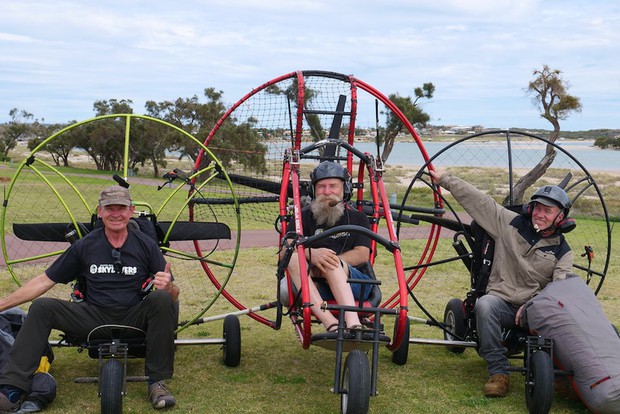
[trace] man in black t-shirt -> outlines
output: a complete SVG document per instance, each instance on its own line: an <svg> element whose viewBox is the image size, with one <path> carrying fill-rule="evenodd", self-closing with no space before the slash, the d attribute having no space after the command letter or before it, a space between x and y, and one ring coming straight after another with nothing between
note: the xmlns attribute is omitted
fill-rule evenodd
<svg viewBox="0 0 620 414"><path fill-rule="evenodd" d="M115 324L133 326L146 331L145 375L149 378L149 399L155 409L173 406L176 400L167 389L163 379L172 378L174 357L174 331L176 327L176 303L180 290L174 283L170 270L155 240L137 230L129 228L128 224L135 210L128 189L113 185L100 193L98 213L104 227L96 229L74 243L42 274L30 280L0 302L0 311L33 300L25 322L21 328L9 355L7 366L0 374L0 413L17 411L22 397L30 388L33 374L37 367L52 328L62 331L71 337L85 338L92 329L103 324ZM69 283L78 277L85 281L83 302L76 302L40 297L58 283ZM150 278L155 289L146 295L141 288Z"/></svg>
<svg viewBox="0 0 620 414"><path fill-rule="evenodd" d="M310 277L325 280L329 288L320 283L318 288L310 279L309 288L310 301L313 305L312 311L330 333L338 328L338 321L332 313L320 309L320 305L324 300L335 299L338 304L353 307L361 289L361 284L347 284L347 278L360 279L369 279L369 276L355 268L369 261L371 241L368 237L356 232L343 231L334 234L305 249L309 269ZM303 235L311 236L337 226L350 224L369 228L369 221L365 214L349 207L346 203L351 196L352 188L351 177L347 170L336 162L324 161L311 173L314 200L302 210L302 219ZM301 283L297 254L294 252L287 269L296 287L300 289ZM349 329L362 329L357 312L345 312L345 323ZM367 299L370 289L364 289Z"/></svg>

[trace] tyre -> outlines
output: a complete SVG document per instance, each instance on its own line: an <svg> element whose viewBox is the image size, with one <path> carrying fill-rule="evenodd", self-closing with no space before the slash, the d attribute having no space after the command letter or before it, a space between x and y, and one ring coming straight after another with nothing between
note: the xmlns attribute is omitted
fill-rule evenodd
<svg viewBox="0 0 620 414"><path fill-rule="evenodd" d="M370 395L370 370L368 358L361 350L354 350L346 356L342 378L341 401L341 414L364 414L368 412Z"/></svg>
<svg viewBox="0 0 620 414"><path fill-rule="evenodd" d="M527 369L525 392L526 402L529 413L536 414L547 414L551 408L553 397L553 388L554 374L553 363L549 354L543 351L536 351L531 355Z"/></svg>
<svg viewBox="0 0 620 414"><path fill-rule="evenodd" d="M241 336L240 323L238 317L235 315L227 315L224 321L223 328L223 335L225 342L223 349L223 360L225 365L229 367L235 367L240 364L241 352Z"/></svg>
<svg viewBox="0 0 620 414"><path fill-rule="evenodd" d="M100 381L100 390L101 414L113 414L122 413L122 399L123 377L123 366L122 362L116 359L109 359L104 364L101 372Z"/></svg>
<svg viewBox="0 0 620 414"><path fill-rule="evenodd" d="M405 329L403 339L400 345L392 354L392 362L398 365L405 365L407 361L408 357L409 346L410 330L410 324L406 322ZM397 316L394 331L394 336L396 336L396 330L399 322Z"/></svg>
<svg viewBox="0 0 620 414"><path fill-rule="evenodd" d="M444 314L444 322L445 328L444 335L444 339L450 341L459 340L463 340L466 333L465 314L463 303L463 301L457 298L454 298L450 300L446 306ZM448 350L453 353L459 354L464 352L465 347L459 346L448 346Z"/></svg>

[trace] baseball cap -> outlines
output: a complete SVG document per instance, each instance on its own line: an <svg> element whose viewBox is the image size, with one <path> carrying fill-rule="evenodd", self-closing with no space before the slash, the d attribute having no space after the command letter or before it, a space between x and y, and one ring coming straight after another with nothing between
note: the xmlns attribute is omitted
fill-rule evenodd
<svg viewBox="0 0 620 414"><path fill-rule="evenodd" d="M99 206L118 205L131 206L132 202L129 191L128 189L120 186L113 186L106 188L100 193L99 202Z"/></svg>

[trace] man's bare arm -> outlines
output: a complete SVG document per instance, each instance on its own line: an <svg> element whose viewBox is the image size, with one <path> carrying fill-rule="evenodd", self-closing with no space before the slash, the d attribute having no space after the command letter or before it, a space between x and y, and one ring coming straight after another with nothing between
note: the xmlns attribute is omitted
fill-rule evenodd
<svg viewBox="0 0 620 414"><path fill-rule="evenodd" d="M27 282L5 298L0 300L0 311L2 311L35 299L50 290L56 283L49 278L45 273L43 273L35 277Z"/></svg>
<svg viewBox="0 0 620 414"><path fill-rule="evenodd" d="M342 260L353 266L357 266L366 262L370 259L370 249L365 246L357 246L352 249L348 251L341 254L340 257Z"/></svg>

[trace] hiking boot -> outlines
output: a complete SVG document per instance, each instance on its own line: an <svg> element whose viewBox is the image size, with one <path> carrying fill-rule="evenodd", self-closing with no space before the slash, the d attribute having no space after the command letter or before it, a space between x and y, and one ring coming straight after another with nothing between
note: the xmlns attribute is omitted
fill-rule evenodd
<svg viewBox="0 0 620 414"><path fill-rule="evenodd" d="M506 397L509 389L510 383L509 375L505 374L495 374L489 378L488 382L484 385L484 393L485 397L497 398L501 398Z"/></svg>
<svg viewBox="0 0 620 414"><path fill-rule="evenodd" d="M21 398L18 398L16 402L12 402L9 398L4 392L0 392L0 414L9 413L13 413L17 411L19 409L21 401Z"/></svg>
<svg viewBox="0 0 620 414"><path fill-rule="evenodd" d="M174 397L168 390L163 380L150 384L148 389L149 391L149 399L151 402L153 407L157 409L165 408L174 406L176 402Z"/></svg>

